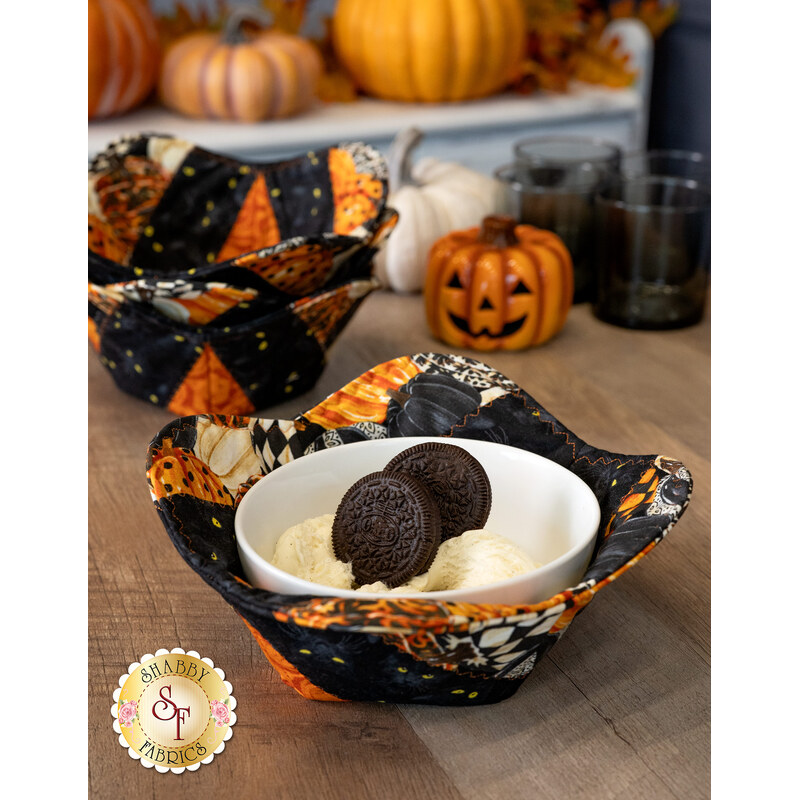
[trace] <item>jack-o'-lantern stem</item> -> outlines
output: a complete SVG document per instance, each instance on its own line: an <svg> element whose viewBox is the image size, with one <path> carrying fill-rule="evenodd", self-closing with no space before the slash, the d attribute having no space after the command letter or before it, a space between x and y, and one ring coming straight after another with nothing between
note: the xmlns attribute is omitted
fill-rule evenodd
<svg viewBox="0 0 800 800"><path fill-rule="evenodd" d="M518 244L518 239L515 232L517 222L513 217L506 215L491 215L484 218L481 231L478 238L478 241L497 247L506 247Z"/></svg>

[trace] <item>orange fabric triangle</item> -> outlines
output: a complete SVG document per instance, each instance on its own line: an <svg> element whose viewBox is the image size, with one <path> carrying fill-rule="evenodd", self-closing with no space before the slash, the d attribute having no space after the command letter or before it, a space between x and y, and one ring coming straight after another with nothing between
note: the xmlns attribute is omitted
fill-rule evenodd
<svg viewBox="0 0 800 800"><path fill-rule="evenodd" d="M273 209L267 191L267 187L263 174L259 174L251 186L234 224L225 242L216 257L218 262L228 260L244 253L273 245L281 241L281 236Z"/></svg>
<svg viewBox="0 0 800 800"><path fill-rule="evenodd" d="M255 410L254 405L216 354L211 346L206 343L200 355L173 396L168 406L169 410L179 415L188 415L202 413L247 414Z"/></svg>

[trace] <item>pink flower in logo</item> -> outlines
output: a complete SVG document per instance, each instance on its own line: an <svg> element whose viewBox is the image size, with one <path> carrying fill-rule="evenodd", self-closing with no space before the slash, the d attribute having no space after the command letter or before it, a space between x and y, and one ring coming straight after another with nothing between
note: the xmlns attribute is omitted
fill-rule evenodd
<svg viewBox="0 0 800 800"><path fill-rule="evenodd" d="M134 701L127 701L119 707L118 717L120 725L124 727L131 727L133 721L137 715L137 703Z"/></svg>
<svg viewBox="0 0 800 800"><path fill-rule="evenodd" d="M230 719L230 712L228 707L224 702L217 700L211 700L211 715L215 720L216 727L221 727L229 723Z"/></svg>

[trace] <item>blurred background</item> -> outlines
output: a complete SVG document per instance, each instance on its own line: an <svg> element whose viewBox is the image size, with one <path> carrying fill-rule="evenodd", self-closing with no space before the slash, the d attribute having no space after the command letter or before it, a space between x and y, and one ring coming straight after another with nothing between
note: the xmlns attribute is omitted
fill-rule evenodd
<svg viewBox="0 0 800 800"><path fill-rule="evenodd" d="M711 74L711 0L682 0L675 21L655 43L652 92L650 107L650 124L649 147L653 149L677 149L698 151L711 154L710 94Z"/></svg>
<svg viewBox="0 0 800 800"><path fill-rule="evenodd" d="M710 0L611 0L522 0L528 25L526 59L522 72L492 94L509 94L552 105L559 95L570 96L574 82L622 91L638 84L646 103L645 140L620 142L625 147L690 150L710 153ZM331 31L338 0L148 0L140 1L153 13L163 53L176 40L194 31L222 29L232 10L245 6L266 13L273 25L315 42L324 60L324 75L317 94L323 102L348 102L376 95L353 75L353 58L357 64L360 54L345 54L334 42ZM150 122L163 123L171 118L129 115L132 110L165 105L154 86L130 110L102 109L90 115L90 151L99 149L103 139ZM623 17L643 22L652 37L652 51L643 56L631 51L631 42L623 40L617 47L598 48L600 28ZM481 127L492 124L514 128L515 139L524 134L524 111L516 111L513 119L483 117ZM458 134L463 118L453 125L441 151L449 150L453 140L469 137L477 126L468 125ZM532 106L530 133L548 133L553 119L535 120L535 102ZM362 2L349 11L343 26L357 27L367 5ZM232 138L217 129L220 145L237 150L237 142L244 148L245 135ZM574 132L609 135L601 120L595 126L586 126ZM378 132L374 121L362 120L364 134L375 139ZM576 117L581 111L562 103L564 116ZM197 137L212 145L210 130L200 129ZM90 24L90 68L98 40L92 37ZM382 135L373 144L386 145L391 137ZM438 154L428 142L419 152ZM443 131L447 126L438 117L434 126ZM268 131L259 131L262 141L270 138ZM631 72L625 72L625 55ZM363 24L378 24L372 18ZM276 141L274 152L282 150Z"/></svg>

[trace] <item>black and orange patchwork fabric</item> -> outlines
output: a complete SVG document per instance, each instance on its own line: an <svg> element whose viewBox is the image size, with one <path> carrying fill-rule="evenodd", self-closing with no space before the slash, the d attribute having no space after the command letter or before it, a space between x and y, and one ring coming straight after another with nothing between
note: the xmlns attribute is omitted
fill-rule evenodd
<svg viewBox="0 0 800 800"><path fill-rule="evenodd" d="M88 256L89 339L118 386L124 391L177 413L250 413L285 399L287 393L307 391L320 376L328 349L362 301L378 284L372 273L372 258L396 224L397 214L386 206L388 168L379 152L363 143L347 143L272 164L247 163L213 153L171 136L142 135L120 139L94 158L89 167Z"/></svg>
<svg viewBox="0 0 800 800"><path fill-rule="evenodd" d="M510 697L593 597L637 562L665 536L685 510L691 495L692 477L680 460L660 455L622 455L593 448L561 424L519 386L486 364L456 354L418 353L375 366L308 411L289 421L246 416L196 415L174 420L155 436L148 451L147 478L152 500L171 540L185 561L237 611L284 682L309 699L352 700L448 705L471 705L497 702ZM591 487L600 502L601 516L594 556L581 582L536 605L518 606L449 603L394 597L371 599L277 595L251 586L244 577L235 542L234 517L240 499L263 475L311 452L357 441L411 435L481 439L518 447L549 458L575 473Z"/></svg>

